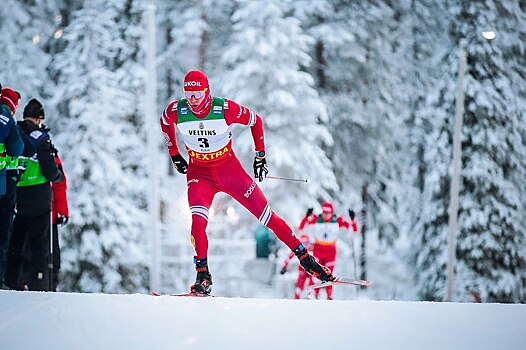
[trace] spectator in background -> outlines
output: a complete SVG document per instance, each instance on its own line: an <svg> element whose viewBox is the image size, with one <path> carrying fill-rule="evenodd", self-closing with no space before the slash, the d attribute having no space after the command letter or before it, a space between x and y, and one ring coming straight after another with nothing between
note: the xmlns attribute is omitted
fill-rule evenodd
<svg viewBox="0 0 526 350"><path fill-rule="evenodd" d="M31 252L31 264L29 280L29 290L46 291L50 289L48 265L49 249L49 237L52 194L51 183L63 181L63 175L55 162L51 140L47 132L40 129L45 116L43 105L37 99L31 99L25 108L23 115L24 120L18 123L22 131L29 137L37 150L32 157L20 157L19 162L25 169L17 185L17 213L15 217L13 228L13 234L8 251L5 276L5 284L9 287L15 289L21 289L19 282L20 269L22 261L22 249L27 238L28 239Z"/></svg>
<svg viewBox="0 0 526 350"><path fill-rule="evenodd" d="M19 104L20 94L11 88L2 88L0 84L0 288L4 289L8 289L4 284L4 277L6 253L11 235L16 189L16 183L17 175L13 178L11 169L16 167L16 159L24 150L24 143L15 122L14 115Z"/></svg>
<svg viewBox="0 0 526 350"><path fill-rule="evenodd" d="M51 284L51 291L56 291L59 280L59 272L61 264L59 239L58 232L58 225L66 225L69 219L69 211L67 195L67 182L64 170L63 171L62 163L58 155L58 151L53 147L53 152L56 164L64 176L63 180L56 183L52 183L52 208L51 217L52 223L51 227L53 246L52 254L53 270ZM22 249L22 273L19 284L22 289L28 289L30 273L31 271L31 253L26 240L24 247ZM43 124L41 128L45 132L50 131Z"/></svg>
<svg viewBox="0 0 526 350"><path fill-rule="evenodd" d="M276 251L276 240L274 235L271 230L267 227L263 225L258 225L254 233L254 237L256 241L256 258L261 258L268 259L270 255Z"/></svg>
<svg viewBox="0 0 526 350"><path fill-rule="evenodd" d="M55 161L59 170L63 173L63 180L61 181L52 183L52 189L53 193L52 200L52 220L53 260L52 291L56 291L59 279L59 272L61 263L60 254L60 248L58 230L58 225L66 225L69 219L69 210L67 194L67 179L62 164L61 160L58 155L58 151L54 148Z"/></svg>

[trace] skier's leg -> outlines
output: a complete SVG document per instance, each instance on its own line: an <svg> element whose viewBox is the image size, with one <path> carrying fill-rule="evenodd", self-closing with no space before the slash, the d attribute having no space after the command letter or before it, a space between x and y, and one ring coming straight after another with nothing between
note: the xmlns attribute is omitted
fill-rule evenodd
<svg viewBox="0 0 526 350"><path fill-rule="evenodd" d="M271 229L278 238L280 240L292 250L296 248L300 245L299 239L294 235L293 231L290 227L284 220L271 210L267 199L257 184L245 171L237 159L228 163L228 176L221 176L221 190L235 199L257 218L264 225Z"/></svg>
<svg viewBox="0 0 526 350"><path fill-rule="evenodd" d="M188 200L192 217L192 222L190 238L195 252L194 260L196 271L196 282L191 287L191 292L210 293L211 289L212 281L211 275L209 271L207 262L208 240L206 230L208 224L209 210L214 196L217 191L212 185L192 172L192 167L190 167L187 175L188 193Z"/></svg>
<svg viewBox="0 0 526 350"><path fill-rule="evenodd" d="M200 259L207 257L208 241L206 230L209 218L209 209L216 191L211 185L204 181L192 182L188 181L188 201L192 217L191 231L190 238L195 251L195 258Z"/></svg>
<svg viewBox="0 0 526 350"><path fill-rule="evenodd" d="M230 176L221 177L221 190L231 196L246 208L263 224L272 230L278 238L291 249L298 258L302 267L310 274L318 278L323 281L328 281L334 279L329 269L317 263L313 257L306 250L285 221L270 209L268 201L259 187L240 165L239 161L234 162L230 162Z"/></svg>
<svg viewBox="0 0 526 350"><path fill-rule="evenodd" d="M264 225L271 229L280 240L291 249L298 258L302 267L310 274L324 281L334 280L334 278L328 269L318 264L303 246L290 227L286 222L270 209L268 201L261 190L256 183L245 171L237 159L233 159L215 171L220 182L220 190L230 195L248 210Z"/></svg>
<svg viewBox="0 0 526 350"><path fill-rule="evenodd" d="M335 268L336 254L337 254L336 245L332 246L324 252L324 258L323 263L326 267L330 269L331 273L333 273ZM333 288L334 287L330 286L326 288L327 298L328 300L332 300L333 290Z"/></svg>
<svg viewBox="0 0 526 350"><path fill-rule="evenodd" d="M333 273L335 268L336 246L334 245L327 246L319 245L315 245L315 250L314 248L313 254L317 261L324 266L325 266ZM333 288L332 286L328 286L325 288L328 300L332 300Z"/></svg>
<svg viewBox="0 0 526 350"><path fill-rule="evenodd" d="M315 284L316 283L313 276L309 275L308 276L308 286L309 288ZM320 289L318 288L316 289L314 289L313 292L316 299L320 298L319 297L319 293Z"/></svg>
<svg viewBox="0 0 526 350"><path fill-rule="evenodd" d="M323 265L330 269L331 273L334 271L335 264L335 260L331 259L325 259ZM332 300L333 288L333 286L329 286L325 288L326 290L327 298L328 300Z"/></svg>
<svg viewBox="0 0 526 350"><path fill-rule="evenodd" d="M294 299L300 299L302 293L305 287L305 283L307 279L309 276L302 268L298 268L298 276L296 284L296 287L294 295Z"/></svg>

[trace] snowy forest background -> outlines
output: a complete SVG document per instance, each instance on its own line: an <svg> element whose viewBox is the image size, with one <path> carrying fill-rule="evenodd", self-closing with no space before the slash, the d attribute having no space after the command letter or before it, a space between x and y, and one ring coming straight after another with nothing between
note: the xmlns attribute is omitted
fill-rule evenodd
<svg viewBox="0 0 526 350"><path fill-rule="evenodd" d="M519 0L403 0L313 0L202 0L157 0L157 115L172 100L181 97L183 76L189 69L201 69L209 75L213 95L228 97L257 112L264 118L268 159L272 175L311 179L307 185L267 180L261 185L276 212L296 228L308 207L319 211L321 202L330 198L345 218L349 207L357 212L361 231L355 242L360 276L376 280L379 289L368 297L442 301L445 297L447 239L455 101L460 44L464 43L467 56L457 252L455 298L458 302L470 300L468 291L477 290L484 302L526 303L526 3ZM33 96L45 102L47 121L68 175L71 220L61 231L62 263L61 291L128 293L149 291L151 235L147 212L148 186L152 176L159 178L161 197L160 227L164 240L181 240L188 246L190 215L186 207L185 179L172 171L158 126L158 152L148 154L145 113L147 0L5 0L0 8L0 82L22 92L21 110ZM211 238L252 239L258 222L226 196L217 196L210 231ZM238 128L233 142L237 154L250 172L253 148L249 128ZM183 285L194 277L190 256L175 274ZM497 38L488 42L478 34L484 30L495 30ZM153 157L159 169L153 174L148 165ZM396 280L398 292L389 289ZM342 238L344 251L349 242Z"/></svg>

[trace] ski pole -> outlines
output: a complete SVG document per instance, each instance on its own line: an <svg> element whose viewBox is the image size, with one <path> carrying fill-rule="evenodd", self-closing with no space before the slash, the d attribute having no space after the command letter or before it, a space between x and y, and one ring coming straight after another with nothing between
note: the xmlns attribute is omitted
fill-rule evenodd
<svg viewBox="0 0 526 350"><path fill-rule="evenodd" d="M291 178L276 176L267 176L264 178L268 179L281 180L288 181L305 182L309 182L309 179L307 178L305 179Z"/></svg>
<svg viewBox="0 0 526 350"><path fill-rule="evenodd" d="M358 278L357 273L357 265L355 252L354 237L354 232L351 232L351 241L352 255L354 270L354 274L356 280Z"/></svg>
<svg viewBox="0 0 526 350"><path fill-rule="evenodd" d="M53 212L51 209L50 213L49 228L49 238L50 236L49 243L50 251L48 267L49 271L48 281L49 283L49 288L48 292L53 290L53 267L54 269L53 262L53 222L52 224L53 218Z"/></svg>
<svg viewBox="0 0 526 350"><path fill-rule="evenodd" d="M351 238L352 260L353 258L354 273L355 279L358 279L357 270L357 266L355 250L354 238L354 234L353 230L350 230ZM354 220L355 216L355 214L353 210L350 209L348 210L351 221L351 225Z"/></svg>

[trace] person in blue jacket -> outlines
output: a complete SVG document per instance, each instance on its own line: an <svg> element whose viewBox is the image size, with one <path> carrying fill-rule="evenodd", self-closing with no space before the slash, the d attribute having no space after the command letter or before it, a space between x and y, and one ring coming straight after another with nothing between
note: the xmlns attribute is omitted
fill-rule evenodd
<svg viewBox="0 0 526 350"><path fill-rule="evenodd" d="M5 289L3 281L4 277L6 251L9 244L12 221L12 213L10 206L12 191L6 191L6 176L7 170L15 159L23 153L24 147L24 143L18 129L14 118L14 114L18 105L20 97L19 93L10 88L2 88L0 84L0 288Z"/></svg>

